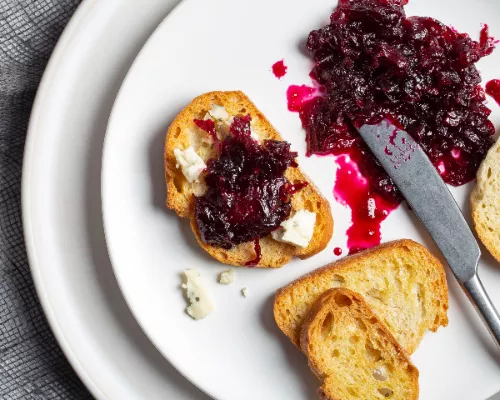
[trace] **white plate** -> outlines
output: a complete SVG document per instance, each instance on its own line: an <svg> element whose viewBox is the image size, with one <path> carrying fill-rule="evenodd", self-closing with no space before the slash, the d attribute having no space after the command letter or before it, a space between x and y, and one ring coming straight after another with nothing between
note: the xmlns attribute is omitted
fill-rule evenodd
<svg viewBox="0 0 500 400"><path fill-rule="evenodd" d="M291 2L284 0L185 0L161 25L142 50L122 86L111 117L105 144L103 171L103 201L106 235L116 275L130 307L144 330L164 355L185 375L216 399L311 399L318 383L310 373L305 359L278 330L272 316L273 291L295 278L334 259L333 247L346 244L344 233L349 223L349 211L333 202L334 161L329 157L304 158L305 143L298 116L287 111L285 93L289 84L307 83L311 62L298 48L309 32L327 21L334 2L330 0ZM228 287L216 283L217 274L226 268L209 257L197 246L187 222L178 218L164 207L163 148L165 132L173 117L195 96L205 91L241 89L250 97L299 153L302 166L332 203L337 232L326 251L306 261L294 261L279 270L236 269L236 282ZM500 388L500 371L492 344L465 297L450 276L450 325L436 334L428 334L413 359L420 368L421 399L483 399ZM406 8L410 15L432 15L478 38L481 22L489 22L494 35L500 38L500 3L490 1L469 1L458 4L453 0L415 0ZM192 267L199 268L216 300L218 310L203 321L193 321L184 312L186 305L179 287L181 270ZM434 247L411 214L404 205L391 215L383 227L383 240L407 237ZM491 263L482 261L481 274L494 301L500 305L500 276ZM500 57L500 50L480 63L484 79L493 79ZM283 58L289 67L287 76L279 82L270 71L271 64ZM469 187L453 190L460 204L465 205ZM494 122L499 125L499 108L491 101ZM248 287L251 294L246 300L238 293L242 287Z"/></svg>
<svg viewBox="0 0 500 400"><path fill-rule="evenodd" d="M125 74L140 48L157 25L178 1L174 0L86 0L81 5L66 29L52 57L39 90L33 111L26 147L23 175L23 212L26 243L33 275L40 299L52 328L68 359L97 400L187 399L204 400L208 398L188 382L160 355L141 330L125 304L114 277L105 246L100 203L100 171L102 144L109 114L116 94Z"/></svg>

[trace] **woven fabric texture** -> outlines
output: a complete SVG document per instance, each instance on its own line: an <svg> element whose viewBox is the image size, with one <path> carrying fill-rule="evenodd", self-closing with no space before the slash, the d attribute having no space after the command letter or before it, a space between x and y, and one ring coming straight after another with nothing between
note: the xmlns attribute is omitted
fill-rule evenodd
<svg viewBox="0 0 500 400"><path fill-rule="evenodd" d="M64 27L80 1L76 0L0 0L0 400L32 399L36 400L69 399L92 399L74 372L63 355L48 326L35 292L29 268L22 231L20 199L22 160L27 127L32 104L43 72L52 51Z"/></svg>

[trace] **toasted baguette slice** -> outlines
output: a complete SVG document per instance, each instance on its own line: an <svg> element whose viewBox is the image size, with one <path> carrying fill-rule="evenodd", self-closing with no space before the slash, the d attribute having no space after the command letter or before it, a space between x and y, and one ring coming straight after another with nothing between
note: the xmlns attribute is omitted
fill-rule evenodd
<svg viewBox="0 0 500 400"><path fill-rule="evenodd" d="M410 240L399 240L381 245L345 258L314 271L277 291L274 304L274 316L278 326L298 348L300 341L300 331L304 317L310 307L318 297L330 288L345 287L361 294L374 310L407 352L412 354L420 342L426 330L436 331L438 327L447 325L448 293L445 273L442 264L422 246Z"/></svg>
<svg viewBox="0 0 500 400"><path fill-rule="evenodd" d="M470 201L473 225L480 239L496 260L500 262L500 140L497 141L490 150L480 166L477 175L477 183L471 194Z"/></svg>
<svg viewBox="0 0 500 400"><path fill-rule="evenodd" d="M206 190L202 174L199 182L188 183L181 170L176 168L175 148L184 149L192 145L198 154L205 162L216 155L216 151L207 134L196 126L192 120L203 118L213 105L223 106L231 116L242 116L250 114L252 118L252 129L259 137L261 141L268 139L283 140L276 130L242 91L232 92L210 92L196 98L175 118L167 133L164 156L167 191L167 207L173 209L181 217L190 218L192 229L201 247L220 262L236 266L241 266L255 258L254 242L243 243L229 250L207 245L201 239L194 216L194 196L201 196ZM291 183L308 181L308 185L292 197L292 213L302 209L316 213L316 222L312 239L306 249L276 241L269 235L261 239L262 258L257 267L280 267L289 262L292 257L307 258L323 250L330 240L333 230L333 221L329 203L320 193L300 169L289 167L284 175Z"/></svg>
<svg viewBox="0 0 500 400"><path fill-rule="evenodd" d="M301 348L308 357L310 367L324 383L319 391L321 400L380 399L389 398L393 400L409 400L418 399L419 388L418 383L418 371L392 334L373 312L361 295L344 288L329 289L315 302L306 316L301 333Z"/></svg>

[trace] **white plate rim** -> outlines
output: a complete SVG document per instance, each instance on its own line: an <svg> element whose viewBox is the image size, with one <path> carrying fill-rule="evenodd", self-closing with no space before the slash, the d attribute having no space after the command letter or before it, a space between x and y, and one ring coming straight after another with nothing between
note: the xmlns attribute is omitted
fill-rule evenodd
<svg viewBox="0 0 500 400"><path fill-rule="evenodd" d="M37 294L51 329L68 360L91 393L99 399L110 399L105 394L95 383L85 367L79 360L74 353L52 310L51 303L46 290L39 266L40 262L37 253L37 248L33 233L32 217L30 204L32 184L33 157L37 147L38 136L34 133L38 130L37 124L41 117L44 102L53 81L56 77L57 66L64 56L67 47L78 30L79 24L85 17L97 0L83 0L74 13L61 35L50 58L37 91L30 116L23 159L21 191L22 220L27 254L29 260L31 273L33 278Z"/></svg>
<svg viewBox="0 0 500 400"><path fill-rule="evenodd" d="M32 213L33 201L33 178L36 161L35 154L40 143L40 139L37 131L41 128L40 122L44 122L44 116L42 112L46 109L46 103L51 100L51 88L57 85L60 65L65 65L68 58L67 53L71 48L72 44L85 29L95 29L93 24L95 16L91 13L96 11L105 13L119 6L114 0L108 1L83 0L77 8L62 33L54 49L41 80L32 108L26 138L22 170L21 185L21 199L22 221L27 255L35 289L50 327L55 337L72 367L85 385L96 399L112 399L111 393L120 392L114 384L97 384L98 380L92 378L92 363L99 361L98 357L92 356L82 361L75 350L75 343L71 344L71 334L58 319L59 314L53 306L57 297L47 291L47 277L42 266L48 262L40 256L39 244L35 234L36 216ZM180 0L163 1L151 0L141 17L147 18L145 28L134 28L134 41L138 36L147 41L144 32L150 33L158 24L157 18L166 15ZM172 398L180 398L179 388L190 391L191 386L188 382L176 384L178 388L167 382L163 383L163 378L152 376L152 383L164 394L164 387ZM120 9L124 9L129 13L132 8L144 7L136 0L128 0L127 4L120 5ZM146 365L149 369L158 367L153 360L153 365ZM133 394L139 392L133 391L129 398L136 398ZM198 398L193 391L192 396ZM147 340L141 332L141 337ZM162 374L169 372L161 370ZM140 359L144 356L137 354ZM145 357L149 358L147 353Z"/></svg>

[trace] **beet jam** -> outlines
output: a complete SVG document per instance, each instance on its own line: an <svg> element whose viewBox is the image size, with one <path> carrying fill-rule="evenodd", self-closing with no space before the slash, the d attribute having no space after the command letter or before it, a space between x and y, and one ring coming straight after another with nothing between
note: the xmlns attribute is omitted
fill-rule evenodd
<svg viewBox="0 0 500 400"><path fill-rule="evenodd" d="M272 71L275 76L279 79L281 79L286 74L288 67L284 64L284 60L279 60L281 61L278 61L272 65Z"/></svg>
<svg viewBox="0 0 500 400"><path fill-rule="evenodd" d="M351 159L348 155L338 156L336 161L338 165L334 195L336 200L342 204L349 206L352 211L352 224L347 231L347 245L350 255L364 249L372 247L379 244L381 240L380 226L392 210L397 207L397 203L387 200L377 192L373 190L367 179L361 174L355 161Z"/></svg>
<svg viewBox="0 0 500 400"><path fill-rule="evenodd" d="M494 40L488 34L487 25L482 28L479 41L474 41L466 34L457 31L432 18L420 17L406 17L404 9L407 0L340 0L337 8L332 14L328 25L309 34L307 48L316 64L310 75L317 85L324 88L320 96L310 95L308 100L292 104L291 110L298 111L307 135L308 154L349 154L356 162L367 183L366 191L385 203L378 219L383 220L384 211L395 208L402 198L397 188L368 149L354 127L388 118L411 135L421 146L447 183L458 186L473 179L480 163L493 143L494 126L489 120L490 110L484 105L485 94L480 85L481 77L474 63L494 50ZM343 199L353 212L353 225L351 234L354 241L364 242L363 234L354 240L358 226L366 225L364 232L375 230L374 237L381 236L376 226L371 226L372 220L354 216L359 205L356 199ZM351 185L336 183L335 192L347 192ZM379 239L368 242L376 245Z"/></svg>
<svg viewBox="0 0 500 400"><path fill-rule="evenodd" d="M205 181L208 189L203 196L195 198L195 218L203 242L213 246L229 249L243 242L255 241L256 258L247 265L256 265L260 259L260 248L259 239L279 227L282 222L289 217L291 209L291 195L305 186L300 182L292 184L283 175L287 167L297 167L295 160L297 153L290 151L290 144L283 141L265 140L262 146L250 137L250 116L242 117L235 117L229 129L229 135L219 144L216 158L208 160ZM212 130L208 125L207 134Z"/></svg>
<svg viewBox="0 0 500 400"><path fill-rule="evenodd" d="M306 85L300 85L302 86L295 85L291 85L287 90L287 95L288 107L289 111L296 112L302 111L307 102L313 99L317 95L317 91L314 87L310 87Z"/></svg>
<svg viewBox="0 0 500 400"><path fill-rule="evenodd" d="M487 81L486 88L486 93L490 96L500 105L500 81L499 79L495 79L488 82Z"/></svg>

